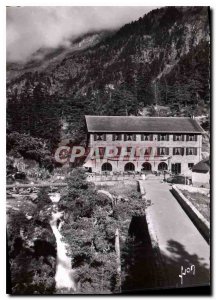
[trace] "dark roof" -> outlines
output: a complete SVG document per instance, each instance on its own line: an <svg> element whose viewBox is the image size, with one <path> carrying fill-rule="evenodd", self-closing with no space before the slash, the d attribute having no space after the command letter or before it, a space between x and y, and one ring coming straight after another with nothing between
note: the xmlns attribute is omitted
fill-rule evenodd
<svg viewBox="0 0 216 300"><path fill-rule="evenodd" d="M205 159L204 159L195 165L193 166L192 171L192 172L201 173L206 173L210 171L210 159L209 157Z"/></svg>
<svg viewBox="0 0 216 300"><path fill-rule="evenodd" d="M90 116L85 116L88 130L88 132L147 132L158 133L162 132L167 133L169 132L174 133L203 133L204 131L200 126L195 119L182 117L148 117L126 116Z"/></svg>

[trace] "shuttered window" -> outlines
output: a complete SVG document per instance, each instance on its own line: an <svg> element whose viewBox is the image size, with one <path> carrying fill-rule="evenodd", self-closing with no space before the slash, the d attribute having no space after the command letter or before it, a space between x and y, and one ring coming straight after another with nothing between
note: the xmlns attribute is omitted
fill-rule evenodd
<svg viewBox="0 0 216 300"><path fill-rule="evenodd" d="M105 147L99 147L99 151L100 157L103 157L105 152Z"/></svg>
<svg viewBox="0 0 216 300"><path fill-rule="evenodd" d="M145 149L144 150L144 155L150 155L152 151L152 149L153 148L149 147Z"/></svg>
<svg viewBox="0 0 216 300"><path fill-rule="evenodd" d="M94 134L94 141L106 141L106 134Z"/></svg>
<svg viewBox="0 0 216 300"><path fill-rule="evenodd" d="M152 141L153 139L153 135L151 134L141 134L141 141Z"/></svg>
<svg viewBox="0 0 216 300"><path fill-rule="evenodd" d="M173 155L182 155L182 149L183 149L185 148L176 147L174 148L173 149Z"/></svg>
<svg viewBox="0 0 216 300"><path fill-rule="evenodd" d="M184 135L180 134L174 134L173 137L173 141L184 141Z"/></svg>
<svg viewBox="0 0 216 300"><path fill-rule="evenodd" d="M115 141L121 141L122 139L122 135L120 134L113 134L112 136L112 140Z"/></svg>
<svg viewBox="0 0 216 300"><path fill-rule="evenodd" d="M186 141L197 141L197 135L193 135L189 134L190 135L186 135Z"/></svg>
<svg viewBox="0 0 216 300"><path fill-rule="evenodd" d="M193 149L191 146L190 148L186 148L186 155L197 155L197 148L193 147Z"/></svg>
<svg viewBox="0 0 216 300"><path fill-rule="evenodd" d="M158 134L158 141L169 141L169 135L167 134Z"/></svg>
<svg viewBox="0 0 216 300"><path fill-rule="evenodd" d="M157 148L157 155L161 156L165 155L169 155L169 148L167 147L161 147Z"/></svg>

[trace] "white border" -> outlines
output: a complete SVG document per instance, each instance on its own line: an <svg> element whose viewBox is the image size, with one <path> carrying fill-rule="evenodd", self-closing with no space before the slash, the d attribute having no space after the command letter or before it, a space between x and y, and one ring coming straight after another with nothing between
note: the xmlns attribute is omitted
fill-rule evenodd
<svg viewBox="0 0 216 300"><path fill-rule="evenodd" d="M1 39L0 56L0 65L1 69L0 76L0 90L1 94L0 103L0 108L1 116L0 121L1 147L2 153L0 156L0 172L1 178L0 182L1 194L0 207L1 219L1 224L0 228L2 241L0 251L0 264L1 268L0 277L0 290L1 300L10 297L5 294L6 288L6 268L5 270L6 262L6 247L5 243L6 239L5 228L6 220L5 201L5 169L6 145L5 141L6 123L6 89L5 87L6 77L6 11L5 7L8 6L175 6L210 6L214 10L216 1L211 0L207 1L200 0L192 1L187 0L181 1L175 1L133 0L129 1L125 0L104 0L102 4L101 1L88 0L58 0L60 1L48 0L0 0L0 35ZM213 83L213 79L215 74L215 69L213 65L212 70L212 104L215 100L214 97L215 87ZM212 30L213 34L210 41L213 43L215 36L214 30ZM212 56L215 57L216 48L214 47L212 52ZM213 108L212 116L215 116L215 108ZM212 29L214 29L214 23L212 19ZM214 177L212 180L212 187L214 184ZM215 122L213 122L213 126L215 130ZM215 172L215 164L213 164L214 170ZM150 298L144 295L142 296L146 298ZM118 297L112 296L113 299ZM213 215L215 217L215 209ZM215 233L213 237L213 241L215 237ZM41 296L39 297L45 298L45 296ZM137 297L129 297L134 299ZM157 297L149 297L153 299ZM214 269L212 264L212 271ZM183 296L185 298L191 298ZM212 260L214 262L213 257Z"/></svg>

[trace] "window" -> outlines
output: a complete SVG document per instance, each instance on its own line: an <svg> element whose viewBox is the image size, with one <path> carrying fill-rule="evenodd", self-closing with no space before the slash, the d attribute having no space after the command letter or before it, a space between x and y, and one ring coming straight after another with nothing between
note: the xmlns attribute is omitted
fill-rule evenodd
<svg viewBox="0 0 216 300"><path fill-rule="evenodd" d="M197 135L187 135L186 137L186 141L197 141Z"/></svg>
<svg viewBox="0 0 216 300"><path fill-rule="evenodd" d="M165 147L160 147L159 149L158 147L157 153L159 156L168 155L169 155L169 148Z"/></svg>
<svg viewBox="0 0 216 300"><path fill-rule="evenodd" d="M197 155L197 148L193 147L189 147L191 148L186 148L186 155Z"/></svg>
<svg viewBox="0 0 216 300"><path fill-rule="evenodd" d="M105 147L99 147L99 153L100 157L103 157L105 152Z"/></svg>
<svg viewBox="0 0 216 300"><path fill-rule="evenodd" d="M144 150L144 155L150 155L151 153L151 148L150 147L145 149Z"/></svg>
<svg viewBox="0 0 216 300"><path fill-rule="evenodd" d="M188 168L191 169L193 168L194 164L195 163L188 163Z"/></svg>
<svg viewBox="0 0 216 300"><path fill-rule="evenodd" d="M133 147L127 147L127 153L130 153L132 148Z"/></svg>
<svg viewBox="0 0 216 300"><path fill-rule="evenodd" d="M118 151L117 155L121 155L121 147L117 147Z"/></svg>
<svg viewBox="0 0 216 300"><path fill-rule="evenodd" d="M122 135L120 134L113 134L113 141L121 141L122 139Z"/></svg>
<svg viewBox="0 0 216 300"><path fill-rule="evenodd" d="M94 141L106 141L106 134L94 134Z"/></svg>
<svg viewBox="0 0 216 300"><path fill-rule="evenodd" d="M151 134L142 134L141 137L141 141L152 141L153 139L153 135Z"/></svg>
<svg viewBox="0 0 216 300"><path fill-rule="evenodd" d="M173 141L184 141L184 135L180 134L177 134L173 135Z"/></svg>
<svg viewBox="0 0 216 300"><path fill-rule="evenodd" d="M159 134L158 137L158 141L169 141L169 135L167 134Z"/></svg>
<svg viewBox="0 0 216 300"><path fill-rule="evenodd" d="M184 155L184 148L179 147L175 147L174 149L173 147L173 155Z"/></svg>
<svg viewBox="0 0 216 300"><path fill-rule="evenodd" d="M124 137L124 141L136 141L136 135L134 134L125 134Z"/></svg>
<svg viewBox="0 0 216 300"><path fill-rule="evenodd" d="M159 162L158 169L158 170L163 171L163 170L167 170L168 168L167 164L165 162L161 162L160 164Z"/></svg>

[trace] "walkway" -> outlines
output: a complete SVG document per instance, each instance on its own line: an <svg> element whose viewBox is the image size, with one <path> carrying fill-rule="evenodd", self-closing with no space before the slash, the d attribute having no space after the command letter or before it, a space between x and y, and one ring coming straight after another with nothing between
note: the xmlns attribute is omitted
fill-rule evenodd
<svg viewBox="0 0 216 300"><path fill-rule="evenodd" d="M151 205L146 210L146 212L151 221L157 237L162 259L161 259L166 276L165 286L176 287L196 285L204 285L209 283L209 267L210 247L174 197L171 192L171 186L167 183L163 183L158 180L150 179L142 182L146 193L147 199L151 199ZM192 268L187 270L187 274L182 276L183 284L181 281L181 267L183 267L183 273L185 273L185 268ZM192 273L193 265L195 266L195 274Z"/></svg>

